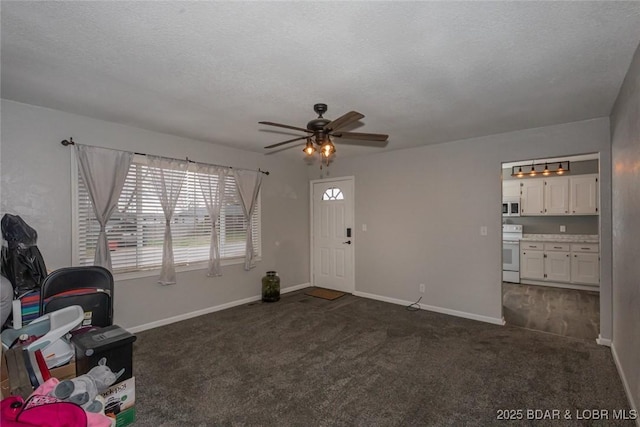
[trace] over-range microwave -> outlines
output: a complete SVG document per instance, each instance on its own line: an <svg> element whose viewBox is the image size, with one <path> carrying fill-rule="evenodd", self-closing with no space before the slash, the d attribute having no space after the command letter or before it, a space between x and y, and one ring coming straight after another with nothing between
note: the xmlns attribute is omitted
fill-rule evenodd
<svg viewBox="0 0 640 427"><path fill-rule="evenodd" d="M503 199L502 204L502 217L516 216L520 216L520 202L519 198L514 198L512 199Z"/></svg>

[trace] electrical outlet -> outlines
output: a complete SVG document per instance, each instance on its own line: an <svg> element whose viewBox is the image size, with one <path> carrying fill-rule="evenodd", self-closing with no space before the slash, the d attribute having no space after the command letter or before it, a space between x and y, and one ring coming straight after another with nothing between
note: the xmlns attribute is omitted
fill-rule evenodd
<svg viewBox="0 0 640 427"><path fill-rule="evenodd" d="M425 285L426 284L422 283L420 284L419 285L419 289L420 293L425 293Z"/></svg>
<svg viewBox="0 0 640 427"><path fill-rule="evenodd" d="M564 225L560 225L560 232L566 232L566 226Z"/></svg>
<svg viewBox="0 0 640 427"><path fill-rule="evenodd" d="M488 233L487 226L481 226L480 228L480 232L481 236L487 236Z"/></svg>

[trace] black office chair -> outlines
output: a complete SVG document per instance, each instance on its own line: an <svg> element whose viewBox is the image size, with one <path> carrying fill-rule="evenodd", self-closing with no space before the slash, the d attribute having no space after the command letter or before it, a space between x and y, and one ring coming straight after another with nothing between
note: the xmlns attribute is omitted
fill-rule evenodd
<svg viewBox="0 0 640 427"><path fill-rule="evenodd" d="M72 305L80 305L86 314L82 326L88 326L105 327L113 324L113 307L114 285L113 277L110 271L100 266L86 266L82 267L70 267L58 269L47 276L43 282L40 293L39 310L39 316Z"/></svg>

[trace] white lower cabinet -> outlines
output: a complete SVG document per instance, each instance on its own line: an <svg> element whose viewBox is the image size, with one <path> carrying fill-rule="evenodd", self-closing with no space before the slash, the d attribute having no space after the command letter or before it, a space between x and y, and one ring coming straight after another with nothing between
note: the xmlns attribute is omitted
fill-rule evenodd
<svg viewBox="0 0 640 427"><path fill-rule="evenodd" d="M570 252L545 252L545 280L559 282L571 282L571 277L570 273L571 271Z"/></svg>
<svg viewBox="0 0 640 427"><path fill-rule="evenodd" d="M571 271L571 283L591 285L599 285L599 262L598 245L592 244L572 244Z"/></svg>
<svg viewBox="0 0 640 427"><path fill-rule="evenodd" d="M544 280L544 251L535 248L523 248L521 244L520 274L520 277L535 280ZM542 248L542 244L540 244L540 249Z"/></svg>
<svg viewBox="0 0 640 427"><path fill-rule="evenodd" d="M520 273L521 279L525 279L540 281L586 285L599 285L599 265L598 244L575 244L555 242L521 242L520 267Z"/></svg>

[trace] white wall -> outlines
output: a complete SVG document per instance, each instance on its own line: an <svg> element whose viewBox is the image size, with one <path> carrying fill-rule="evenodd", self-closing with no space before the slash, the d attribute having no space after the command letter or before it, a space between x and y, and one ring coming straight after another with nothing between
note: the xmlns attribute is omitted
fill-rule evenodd
<svg viewBox="0 0 640 427"><path fill-rule="evenodd" d="M124 327L131 328L260 295L260 279L267 270L276 270L280 273L283 288L309 282L309 217L307 172L305 164L288 161L279 156L269 156L148 131L48 109L2 100L1 115L2 126L1 145L1 194L0 211L19 215L39 233L38 246L49 270L71 265L71 148L62 146L59 141L72 137L80 143L172 157L245 168L269 170L272 174L264 177L262 192L262 260L251 272L245 272L240 265L225 266L223 277L207 278L204 270L178 273L178 284L173 286L158 286L155 277L116 281L114 322Z"/></svg>
<svg viewBox="0 0 640 427"><path fill-rule="evenodd" d="M611 337L611 270L610 143L608 118L533 129L348 159L338 159L328 169L332 177L355 175L355 237L356 291L404 301L416 301L420 296L418 285L425 282L426 290L421 303L441 309L458 311L489 320L499 321L502 316L501 291L501 214L498 208L501 201L501 163L510 161L599 152L601 165L601 245L602 249L601 306L602 313L601 336L606 339ZM488 226L488 236L480 236L480 226ZM318 178L318 172L310 171L310 178ZM362 232L362 224L366 224L368 231Z"/></svg>
<svg viewBox="0 0 640 427"><path fill-rule="evenodd" d="M640 409L640 266L638 259L640 248L640 50L639 46L613 109L611 119L613 172L612 173L613 197L613 305L614 315L612 348L628 394L635 408Z"/></svg>

